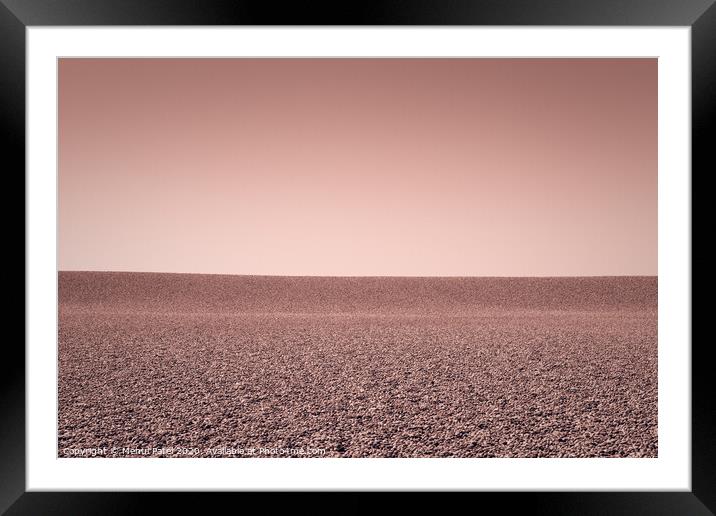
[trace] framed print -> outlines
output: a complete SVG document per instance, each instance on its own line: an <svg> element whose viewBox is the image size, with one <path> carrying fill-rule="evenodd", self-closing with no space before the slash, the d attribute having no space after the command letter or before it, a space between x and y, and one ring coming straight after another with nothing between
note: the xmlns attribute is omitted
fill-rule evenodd
<svg viewBox="0 0 716 516"><path fill-rule="evenodd" d="M514 2L372 8L266 12L249 3L157 6L2 1L4 146L25 178L25 342L14 349L3 389L3 509L14 515L47 511L105 513L110 507L135 512L151 490L206 508L206 496L187 501L181 491L477 491L506 505L559 513L709 514L714 510L713 426L705 344L692 337L692 169L707 169L712 162L706 135L713 121L715 10L711 3L583 2L526 10Z"/></svg>

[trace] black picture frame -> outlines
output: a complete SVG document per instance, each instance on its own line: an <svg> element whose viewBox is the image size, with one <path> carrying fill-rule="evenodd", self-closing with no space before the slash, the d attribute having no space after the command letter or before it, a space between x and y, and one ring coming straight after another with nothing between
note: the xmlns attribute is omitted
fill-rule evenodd
<svg viewBox="0 0 716 516"><path fill-rule="evenodd" d="M10 201L25 194L25 29L30 26L141 25L513 25L689 26L692 30L692 178L716 170L710 137L716 124L716 7L713 0L541 0L526 2L519 0L435 0L290 3L280 7L269 2L217 0L0 0L0 129L6 197L3 207L6 233L23 243L22 255L7 245L4 281L20 281L17 269L25 270L25 225L21 231L14 223L18 208ZM676 514L703 515L716 513L716 429L712 416L716 408L708 340L692 339L692 492L564 492L480 493L481 502L499 503L501 511L518 509L537 514ZM205 512L245 494L145 493L25 492L25 361L24 340L7 338L4 343L0 395L0 511L9 515L28 514L135 514L149 511L153 502L160 502L165 513L174 507ZM692 221L701 220L694 214L692 200Z"/></svg>

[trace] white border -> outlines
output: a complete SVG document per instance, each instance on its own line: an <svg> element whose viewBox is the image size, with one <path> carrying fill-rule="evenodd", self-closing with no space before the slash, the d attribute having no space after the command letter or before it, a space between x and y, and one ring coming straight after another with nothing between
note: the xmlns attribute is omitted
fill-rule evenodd
<svg viewBox="0 0 716 516"><path fill-rule="evenodd" d="M656 28L489 27L469 28L57 28L30 27L27 34L27 119L27 253L27 490L154 490L318 489L632 490L690 490L690 29L686 27ZM659 230L659 457L655 459L91 459L56 459L56 140L56 59L60 56L326 56L540 57L659 57Z"/></svg>

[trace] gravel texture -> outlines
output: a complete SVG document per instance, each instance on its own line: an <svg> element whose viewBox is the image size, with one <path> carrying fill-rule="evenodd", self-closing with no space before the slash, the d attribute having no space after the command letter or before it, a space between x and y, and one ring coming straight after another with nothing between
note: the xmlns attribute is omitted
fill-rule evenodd
<svg viewBox="0 0 716 516"><path fill-rule="evenodd" d="M657 457L657 279L653 277L589 278L315 278L125 273L60 272L59 279L59 405L58 454L62 457L110 456L233 457Z"/></svg>

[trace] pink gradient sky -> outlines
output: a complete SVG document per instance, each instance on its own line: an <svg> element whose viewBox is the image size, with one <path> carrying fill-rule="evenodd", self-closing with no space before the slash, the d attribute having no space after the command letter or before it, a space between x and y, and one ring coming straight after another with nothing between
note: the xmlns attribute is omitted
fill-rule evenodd
<svg viewBox="0 0 716 516"><path fill-rule="evenodd" d="M649 59L61 59L59 66L59 269L289 275L496 276L651 275L657 274L657 60Z"/></svg>

